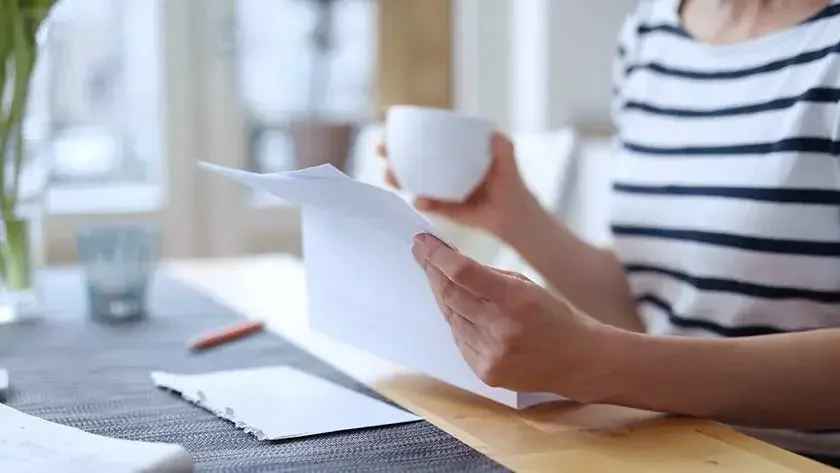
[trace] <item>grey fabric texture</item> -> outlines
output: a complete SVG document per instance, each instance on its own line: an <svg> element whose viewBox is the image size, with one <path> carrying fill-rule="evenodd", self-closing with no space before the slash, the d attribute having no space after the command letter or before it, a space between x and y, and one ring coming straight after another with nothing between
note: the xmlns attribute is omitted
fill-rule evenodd
<svg viewBox="0 0 840 473"><path fill-rule="evenodd" d="M425 421L415 423L274 442L264 442L171 393L157 388L150 381L150 370L192 373L263 366L289 365L372 396L378 396L335 369L268 331L205 352L189 353L186 342L206 330L234 322L238 315L178 281L159 275L150 290L151 308L149 317L138 322L106 323L89 318L82 276L73 268L52 269L43 277L48 312L42 320L26 324L0 326L0 367L8 369L11 387L7 404L30 414L91 432L118 438L179 443L194 457L197 471L215 472L226 471L384 471L487 472L508 470Z"/></svg>

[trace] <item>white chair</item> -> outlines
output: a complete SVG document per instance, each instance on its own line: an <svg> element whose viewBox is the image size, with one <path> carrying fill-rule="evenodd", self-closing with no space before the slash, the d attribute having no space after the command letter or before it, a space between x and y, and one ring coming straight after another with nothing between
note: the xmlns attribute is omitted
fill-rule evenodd
<svg viewBox="0 0 840 473"><path fill-rule="evenodd" d="M555 193L548 202L556 202L553 207L543 200L544 204L551 209L558 218L562 219L567 227L583 240L596 246L607 247L612 243L609 225L611 180L611 171L614 166L615 144L612 137L595 137L583 138L578 136L560 185L554 188ZM541 284L545 283L542 277L510 248L503 246L492 263L493 266L522 273ZM531 182L538 177L532 175ZM551 189L547 184L543 189Z"/></svg>
<svg viewBox="0 0 840 473"><path fill-rule="evenodd" d="M516 151L519 171L530 190L545 207L556 213L561 211L564 204L568 181L574 166L574 154L577 142L576 133L570 128L564 128L552 132L540 133L514 134L512 138Z"/></svg>
<svg viewBox="0 0 840 473"><path fill-rule="evenodd" d="M615 166L615 143L613 137L600 137L580 140L576 153L574 178L567 195L563 218L567 225L583 240L598 246L609 246L611 242L611 234L609 225L610 201L612 182L612 171Z"/></svg>

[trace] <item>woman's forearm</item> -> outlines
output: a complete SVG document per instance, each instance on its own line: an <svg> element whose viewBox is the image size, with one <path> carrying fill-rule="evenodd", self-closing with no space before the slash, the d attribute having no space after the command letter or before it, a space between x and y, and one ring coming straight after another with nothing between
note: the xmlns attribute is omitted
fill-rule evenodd
<svg viewBox="0 0 840 473"><path fill-rule="evenodd" d="M825 329L808 332L729 339L708 339L688 337L657 337L616 331L613 347L617 356L611 357L609 375L600 378L607 386L596 388L601 398L588 400L676 414L696 416L747 427L796 429L808 430L837 429L840 424L840 329Z"/></svg>
<svg viewBox="0 0 840 473"><path fill-rule="evenodd" d="M528 194L517 207L519 211L506 222L498 236L517 251L525 260L545 278L547 282L574 305L587 314L594 314L601 322L624 329L639 332L644 331L643 326L635 311L635 303L629 289L625 272L611 251L594 247L580 240L558 220L542 207L534 197Z"/></svg>

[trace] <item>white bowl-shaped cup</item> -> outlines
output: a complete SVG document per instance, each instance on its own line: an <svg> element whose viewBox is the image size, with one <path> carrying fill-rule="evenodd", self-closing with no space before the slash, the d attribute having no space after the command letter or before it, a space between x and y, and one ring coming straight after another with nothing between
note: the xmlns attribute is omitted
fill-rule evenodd
<svg viewBox="0 0 840 473"><path fill-rule="evenodd" d="M403 105L390 107L387 115L385 134L388 151L388 159L395 175L403 189L415 195L450 202L463 202L473 193L486 176L492 162L491 142L494 129L491 121L465 116L449 110Z"/></svg>

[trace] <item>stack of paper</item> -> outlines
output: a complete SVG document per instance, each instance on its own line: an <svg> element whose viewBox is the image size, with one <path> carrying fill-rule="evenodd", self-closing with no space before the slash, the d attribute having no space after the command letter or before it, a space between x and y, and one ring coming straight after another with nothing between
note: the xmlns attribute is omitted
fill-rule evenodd
<svg viewBox="0 0 840 473"><path fill-rule="evenodd" d="M256 189L265 191L302 207L304 260L307 276L309 318L312 329L411 369L425 373L451 384L510 406L519 408L559 398L549 393L518 393L485 385L472 372L457 350L449 327L439 310L425 274L414 260L411 251L413 237L419 233L438 234L433 225L400 196L385 189L353 180L330 165L324 165L289 173L260 174L205 164L204 168Z"/></svg>
<svg viewBox="0 0 840 473"><path fill-rule="evenodd" d="M184 449L177 445L121 440L88 433L81 430L51 422L25 414L10 407L0 404L0 472L31 473L56 472L73 473L105 472L114 473L132 473L149 472L184 473L193 471L192 458Z"/></svg>

